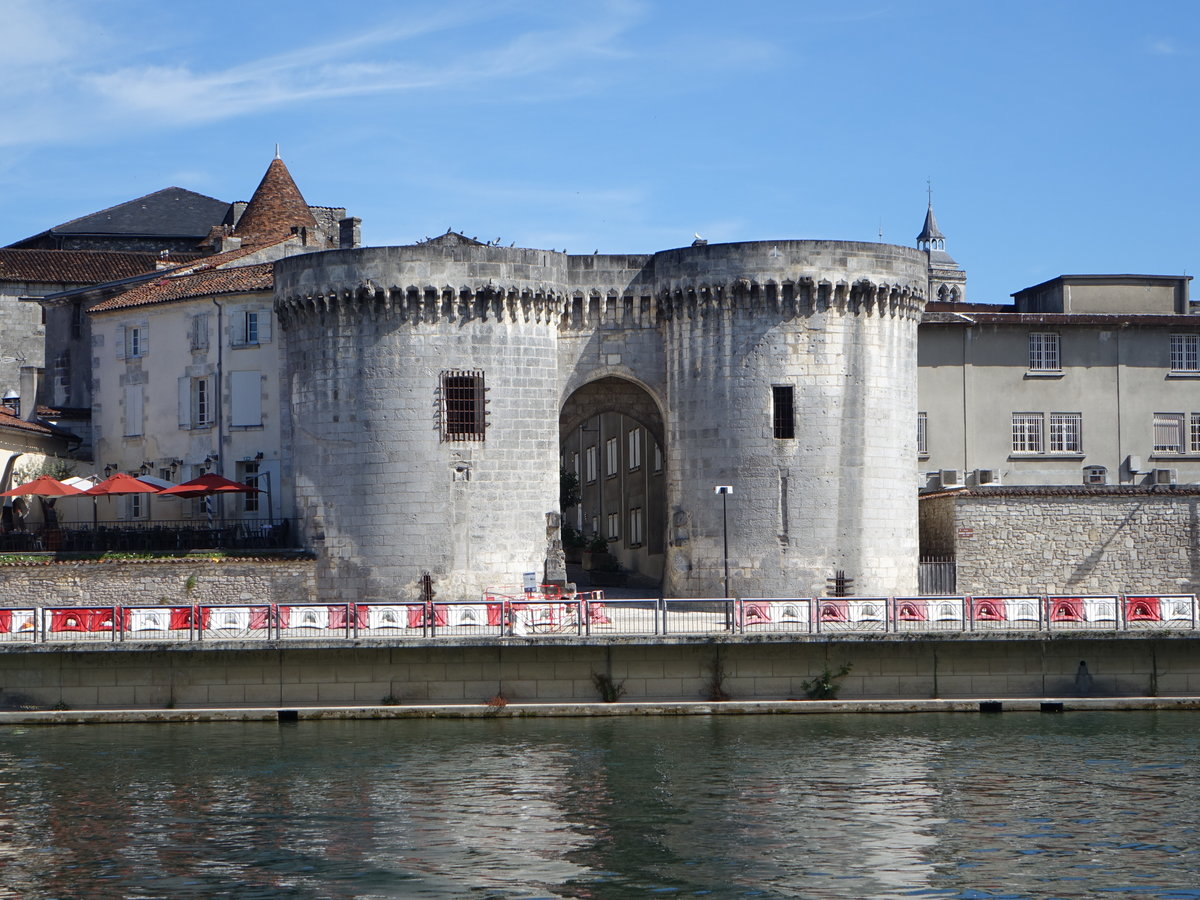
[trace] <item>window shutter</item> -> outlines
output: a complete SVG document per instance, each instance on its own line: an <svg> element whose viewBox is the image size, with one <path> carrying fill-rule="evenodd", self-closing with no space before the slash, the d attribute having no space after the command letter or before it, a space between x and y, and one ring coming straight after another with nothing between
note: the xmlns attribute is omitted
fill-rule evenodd
<svg viewBox="0 0 1200 900"><path fill-rule="evenodd" d="M140 333L140 356L146 356L149 349L149 333L148 322L142 321L138 326Z"/></svg>
<svg viewBox="0 0 1200 900"><path fill-rule="evenodd" d="M116 337L115 341L116 349L116 358L121 359L126 358L126 338L124 326L118 326L116 330Z"/></svg>
<svg viewBox="0 0 1200 900"><path fill-rule="evenodd" d="M143 416L143 390L141 385L126 385L125 390L125 425L124 432L125 436L139 436L143 434L142 420Z"/></svg>
<svg viewBox="0 0 1200 900"><path fill-rule="evenodd" d="M269 307L268 309L259 311L258 324L258 339L260 344L270 343L271 339L271 327L273 316L273 311Z"/></svg>
<svg viewBox="0 0 1200 900"><path fill-rule="evenodd" d="M180 428L190 428L191 424L191 413L190 390L191 379L186 376L178 378L178 419Z"/></svg>
<svg viewBox="0 0 1200 900"><path fill-rule="evenodd" d="M262 424L261 383L261 373L257 371L231 372L231 426L258 426Z"/></svg>
<svg viewBox="0 0 1200 900"><path fill-rule="evenodd" d="M240 345L245 343L246 339L245 316L245 308L238 308L232 311L230 325L231 331L230 340L233 345Z"/></svg>

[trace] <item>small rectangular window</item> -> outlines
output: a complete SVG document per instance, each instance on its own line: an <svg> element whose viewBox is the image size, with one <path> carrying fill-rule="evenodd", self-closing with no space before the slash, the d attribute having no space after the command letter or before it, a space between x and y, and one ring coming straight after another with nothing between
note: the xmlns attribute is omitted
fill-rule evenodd
<svg viewBox="0 0 1200 900"><path fill-rule="evenodd" d="M594 483L597 479L597 447L594 445L589 445L585 451L586 479L587 483Z"/></svg>
<svg viewBox="0 0 1200 900"><path fill-rule="evenodd" d="M609 540L614 540L620 538L619 529L619 515L616 511L608 514L607 518L608 530L606 536Z"/></svg>
<svg viewBox="0 0 1200 900"><path fill-rule="evenodd" d="M1190 452L1196 454L1200 454L1200 413L1192 413L1190 420Z"/></svg>
<svg viewBox="0 0 1200 900"><path fill-rule="evenodd" d="M928 418L926 412L918 412L917 427L917 452L921 455L928 455Z"/></svg>
<svg viewBox="0 0 1200 900"><path fill-rule="evenodd" d="M663 455L661 446L655 443L654 450L654 467L653 471L657 474L663 472Z"/></svg>
<svg viewBox="0 0 1200 900"><path fill-rule="evenodd" d="M790 385L776 385L772 387L773 411L773 434L776 439L795 439L794 402L794 387Z"/></svg>
<svg viewBox="0 0 1200 900"><path fill-rule="evenodd" d="M619 450L618 443L616 436L606 440L606 477L616 476L618 469Z"/></svg>
<svg viewBox="0 0 1200 900"><path fill-rule="evenodd" d="M1082 413L1050 413L1049 420L1049 449L1051 453L1059 453L1078 454L1082 453L1081 427Z"/></svg>
<svg viewBox="0 0 1200 900"><path fill-rule="evenodd" d="M245 343L250 344L259 344L258 311L249 310L244 313L245 318L244 323L244 333Z"/></svg>
<svg viewBox="0 0 1200 900"><path fill-rule="evenodd" d="M212 401L212 382L209 376L195 378L191 379L191 427L196 428L206 427L212 425L214 409Z"/></svg>
<svg viewBox="0 0 1200 900"><path fill-rule="evenodd" d="M632 471L641 468L642 446L642 438L640 429L635 429L628 430L628 468Z"/></svg>
<svg viewBox="0 0 1200 900"><path fill-rule="evenodd" d="M1029 371L1052 372L1061 371L1060 350L1060 337L1058 333L1040 333L1034 332L1029 334Z"/></svg>
<svg viewBox="0 0 1200 900"><path fill-rule="evenodd" d="M633 508L629 510L629 521L628 542L631 547L637 547L643 544L643 517L641 508Z"/></svg>
<svg viewBox="0 0 1200 900"><path fill-rule="evenodd" d="M1183 427L1184 415L1177 413L1155 413L1153 421L1154 442L1153 447L1155 453L1183 453Z"/></svg>
<svg viewBox="0 0 1200 900"><path fill-rule="evenodd" d="M1171 334L1170 339L1170 367L1172 372L1179 373L1200 373L1200 334Z"/></svg>
<svg viewBox="0 0 1200 900"><path fill-rule="evenodd" d="M441 373L441 411L442 441L484 441L486 424L484 374L480 371L449 371Z"/></svg>
<svg viewBox="0 0 1200 900"><path fill-rule="evenodd" d="M1037 454L1043 453L1043 415L1039 413L1012 413L1012 453Z"/></svg>
<svg viewBox="0 0 1200 900"><path fill-rule="evenodd" d="M258 478L260 463L255 460L239 462L237 466L238 470L238 480L251 487L259 488ZM243 511L250 513L257 513L260 508L260 493L247 493L242 495L243 499Z"/></svg>

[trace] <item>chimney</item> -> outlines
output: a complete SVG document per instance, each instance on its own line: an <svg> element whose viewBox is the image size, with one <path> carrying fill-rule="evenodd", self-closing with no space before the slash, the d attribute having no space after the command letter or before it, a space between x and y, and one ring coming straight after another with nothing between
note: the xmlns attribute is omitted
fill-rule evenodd
<svg viewBox="0 0 1200 900"><path fill-rule="evenodd" d="M339 248L344 249L351 249L358 248L361 244L361 217L348 217L339 220Z"/></svg>
<svg viewBox="0 0 1200 900"><path fill-rule="evenodd" d="M37 391L39 379L43 372L41 368L33 366L20 366L20 397L21 401L20 414L24 420L31 421L36 418L37 402Z"/></svg>

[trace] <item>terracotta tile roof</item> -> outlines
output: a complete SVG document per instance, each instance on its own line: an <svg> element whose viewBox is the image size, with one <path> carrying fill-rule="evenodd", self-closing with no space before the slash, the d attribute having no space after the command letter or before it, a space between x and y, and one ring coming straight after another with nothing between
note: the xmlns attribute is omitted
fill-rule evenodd
<svg viewBox="0 0 1200 900"><path fill-rule="evenodd" d="M261 238L283 236L291 233L293 228L306 228L316 235L318 231L317 222L282 160L276 157L270 164L262 180L234 228L234 235Z"/></svg>
<svg viewBox="0 0 1200 900"><path fill-rule="evenodd" d="M0 282L25 282L93 284L119 280L155 270L158 258L156 254L89 251L32 250L25 249L0 249Z"/></svg>
<svg viewBox="0 0 1200 900"><path fill-rule="evenodd" d="M273 262L229 268L216 268L208 267L186 274L175 273L136 286L91 308L92 313L132 308L205 296L256 291L270 291L273 287Z"/></svg>
<svg viewBox="0 0 1200 900"><path fill-rule="evenodd" d="M80 439L70 431L38 420L28 421L16 415L7 407L0 405L0 429L9 428L19 431L78 442ZM42 413L51 411L43 407L39 407L37 412Z"/></svg>

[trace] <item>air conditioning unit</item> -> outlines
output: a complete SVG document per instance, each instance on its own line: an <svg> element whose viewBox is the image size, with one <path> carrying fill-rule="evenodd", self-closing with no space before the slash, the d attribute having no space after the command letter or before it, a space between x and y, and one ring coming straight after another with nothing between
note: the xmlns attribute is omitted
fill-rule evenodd
<svg viewBox="0 0 1200 900"><path fill-rule="evenodd" d="M945 488L962 486L961 474L959 470L953 469L942 469L940 472L940 479L941 487Z"/></svg>
<svg viewBox="0 0 1200 900"><path fill-rule="evenodd" d="M993 469L985 469L981 468L976 470L975 475L976 486L996 485L1000 484L1000 474L999 470Z"/></svg>
<svg viewBox="0 0 1200 900"><path fill-rule="evenodd" d="M1170 469L1161 468L1152 470L1152 483L1158 485L1172 485L1176 484L1177 474L1175 469Z"/></svg>

